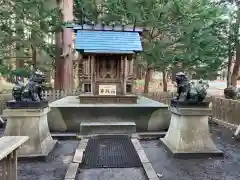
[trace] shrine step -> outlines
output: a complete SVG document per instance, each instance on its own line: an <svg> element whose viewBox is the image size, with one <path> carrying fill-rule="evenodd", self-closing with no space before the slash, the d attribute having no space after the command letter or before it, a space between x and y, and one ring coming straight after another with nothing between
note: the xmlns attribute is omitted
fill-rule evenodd
<svg viewBox="0 0 240 180"><path fill-rule="evenodd" d="M136 132L136 126L135 122L83 122L81 123L80 124L80 135L86 135L103 134L131 134Z"/></svg>

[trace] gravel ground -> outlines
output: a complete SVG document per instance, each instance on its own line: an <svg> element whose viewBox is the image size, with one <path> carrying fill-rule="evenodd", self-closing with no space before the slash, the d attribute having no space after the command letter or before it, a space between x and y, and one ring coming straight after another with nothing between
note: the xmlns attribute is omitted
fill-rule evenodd
<svg viewBox="0 0 240 180"><path fill-rule="evenodd" d="M79 143L78 141L59 141L55 149L48 158L47 162L42 161L30 161L32 162L27 161L23 161L18 163L18 172L19 180L63 180L68 166L68 163L72 161L72 157Z"/></svg>
<svg viewBox="0 0 240 180"><path fill-rule="evenodd" d="M216 125L211 125L212 137L218 148L225 152L224 158L220 158L194 159L176 159L169 155L163 147L159 143L159 141L140 141L143 147L156 172L160 174L161 180L236 180L240 179L240 142L232 138L233 133L229 130L220 126Z"/></svg>
<svg viewBox="0 0 240 180"><path fill-rule="evenodd" d="M72 158L78 145L79 145L79 141L75 140L68 140L64 141L58 141L58 142L52 153L48 156L46 161L39 161L35 160L27 161L18 161L18 180L60 180L64 179L68 165L72 160ZM0 138L3 134L3 129L0 129Z"/></svg>
<svg viewBox="0 0 240 180"><path fill-rule="evenodd" d="M224 151L224 158L191 159L183 160L185 159L176 159L169 155L159 143L159 141L141 141L143 147L156 172L160 175L160 180L235 180L240 179L240 142L232 138L233 132L227 129L217 125L211 125L212 137L218 148ZM68 164L72 159L74 152L78 145L78 141L59 141L59 143L47 162L36 161L26 162L19 162L18 165L19 180L60 180L64 178ZM138 169L126 169L122 170L118 169L100 169L96 170L84 170L84 172L79 173L77 180L80 179L97 180L98 176L102 180L121 178L118 180L142 180L144 176L142 176L142 170ZM0 137L2 132L0 128ZM131 172L133 176L130 176Z"/></svg>

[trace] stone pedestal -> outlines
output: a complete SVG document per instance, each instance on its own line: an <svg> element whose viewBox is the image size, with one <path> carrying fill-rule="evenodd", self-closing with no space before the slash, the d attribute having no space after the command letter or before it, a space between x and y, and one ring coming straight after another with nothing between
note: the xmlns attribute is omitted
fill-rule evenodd
<svg viewBox="0 0 240 180"><path fill-rule="evenodd" d="M122 104L118 103L112 104L89 104L79 103L78 96L69 96L53 102L49 104L51 111L48 115L49 127L52 133L54 131L58 133L63 132L79 133L79 127L82 122L86 123L87 122L91 123L92 122L106 123L107 122L111 123L122 122L134 122L136 125L136 131L139 132L153 131L154 132L164 131L169 128L170 118L170 114L168 110L168 105L140 96L137 100L137 104Z"/></svg>
<svg viewBox="0 0 240 180"><path fill-rule="evenodd" d="M47 114L50 110L49 106L44 108L34 109L5 109L3 112L3 116L7 118L7 123L4 134L6 136L29 136L29 140L20 148L19 153L19 157L45 157L51 152L55 145L57 141L52 139L51 135L49 131L47 116Z"/></svg>
<svg viewBox="0 0 240 180"><path fill-rule="evenodd" d="M223 152L217 149L214 143L211 138L209 131L208 121L208 117L211 113L211 109L207 108L182 108L174 107L170 106L169 109L171 113L171 119L170 126L167 133L165 137L161 139L162 144L176 157L192 157L201 156L199 157L206 156L222 156Z"/></svg>

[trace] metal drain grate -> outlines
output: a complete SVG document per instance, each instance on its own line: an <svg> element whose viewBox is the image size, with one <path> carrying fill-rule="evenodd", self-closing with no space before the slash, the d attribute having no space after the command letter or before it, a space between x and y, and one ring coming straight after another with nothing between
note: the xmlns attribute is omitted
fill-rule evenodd
<svg viewBox="0 0 240 180"><path fill-rule="evenodd" d="M131 141L130 137L122 135L118 136L107 136L101 135L103 136L98 136L90 138L87 145L83 158L82 168L124 168L141 167L141 162L135 149Z"/></svg>

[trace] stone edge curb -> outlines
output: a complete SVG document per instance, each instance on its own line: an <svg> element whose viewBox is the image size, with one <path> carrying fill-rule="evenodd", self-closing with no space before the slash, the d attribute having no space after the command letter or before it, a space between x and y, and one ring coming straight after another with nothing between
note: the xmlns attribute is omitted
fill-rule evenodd
<svg viewBox="0 0 240 180"><path fill-rule="evenodd" d="M210 116L209 120L218 124L222 126L226 127L230 129L236 130L238 127L238 125L223 121L224 120L215 119L217 118L211 118Z"/></svg>
<svg viewBox="0 0 240 180"><path fill-rule="evenodd" d="M135 149L136 150L141 162L142 166L144 170L144 172L148 180L159 180L159 179L156 172L155 171L152 166L142 146L137 138L132 138L131 140L133 145Z"/></svg>
<svg viewBox="0 0 240 180"><path fill-rule="evenodd" d="M88 139L82 139L79 144L77 148L73 157L73 160L72 161L68 166L65 176L64 180L75 180L78 170L79 166L82 162L83 155L85 151L88 141Z"/></svg>

